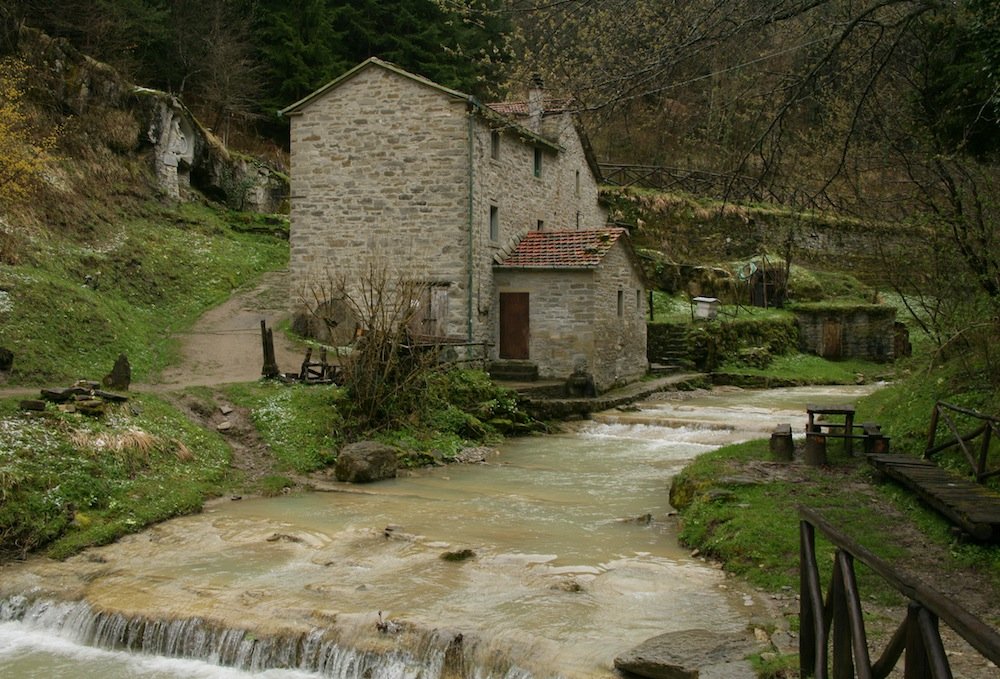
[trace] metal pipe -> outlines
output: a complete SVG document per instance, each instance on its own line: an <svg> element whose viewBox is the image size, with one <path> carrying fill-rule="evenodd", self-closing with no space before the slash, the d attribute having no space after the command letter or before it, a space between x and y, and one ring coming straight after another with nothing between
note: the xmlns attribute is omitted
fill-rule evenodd
<svg viewBox="0 0 1000 679"><path fill-rule="evenodd" d="M470 96L467 116L468 124L468 205L467 209L468 217L468 238L467 271L467 341L473 342L473 281L474 247L473 243L474 233L474 135L475 113L479 104Z"/></svg>

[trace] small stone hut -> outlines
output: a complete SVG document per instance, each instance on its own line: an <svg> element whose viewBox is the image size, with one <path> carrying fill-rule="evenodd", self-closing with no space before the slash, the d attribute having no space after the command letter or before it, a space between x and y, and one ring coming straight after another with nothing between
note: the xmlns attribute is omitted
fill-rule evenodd
<svg viewBox="0 0 1000 679"><path fill-rule="evenodd" d="M799 329L800 350L830 359L855 358L879 362L894 361L896 339L895 308L883 305L856 305L843 307L819 304L800 304L793 307Z"/></svg>
<svg viewBox="0 0 1000 679"><path fill-rule="evenodd" d="M645 303L643 275L624 228L606 228L586 231L531 232L525 235L508 254L499 256L493 270L499 297L498 358L502 360L531 360L539 365L539 377L562 378L573 373L589 372L598 391L638 379L647 372Z"/></svg>

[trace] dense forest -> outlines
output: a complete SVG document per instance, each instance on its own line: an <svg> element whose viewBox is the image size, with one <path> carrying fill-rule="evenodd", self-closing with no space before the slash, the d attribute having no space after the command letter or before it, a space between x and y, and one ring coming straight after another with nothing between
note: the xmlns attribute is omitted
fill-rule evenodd
<svg viewBox="0 0 1000 679"><path fill-rule="evenodd" d="M655 164L749 180L786 208L824 211L862 220L903 222L925 230L924 249L885 253L887 278L907 293L918 320L942 347L975 346L992 367L991 342L1000 332L1000 261L997 198L1000 194L1000 5L993 0L400 0L11 0L6 8L18 21L66 39L86 53L119 69L133 82L179 94L200 119L233 146L251 151L264 140L279 147L287 142L287 129L276 112L369 56L378 56L446 85L488 99L523 96L524 84L538 74L554 96L572 96L600 161ZM7 99L7 128L15 131L17 112Z"/></svg>
<svg viewBox="0 0 1000 679"><path fill-rule="evenodd" d="M283 129L275 118L276 112L368 57L375 55L458 89L483 96L495 94L504 55L504 42L512 31L506 16L487 7L496 0L483 0L484 6L453 7L431 0L399 0L391 3L377 0L203 0L13 0L12 9L19 19L56 37L66 38L83 52L116 67L136 83L181 95L209 127L220 130L226 125L248 126L281 140Z"/></svg>

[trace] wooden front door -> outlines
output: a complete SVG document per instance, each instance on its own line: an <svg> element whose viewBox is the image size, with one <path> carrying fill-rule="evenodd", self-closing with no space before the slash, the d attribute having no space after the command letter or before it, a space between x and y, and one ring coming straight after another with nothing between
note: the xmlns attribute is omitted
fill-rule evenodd
<svg viewBox="0 0 1000 679"><path fill-rule="evenodd" d="M500 326L499 339L499 355L500 359L525 360L529 358L529 294L525 292L517 293L500 293L499 322Z"/></svg>
<svg viewBox="0 0 1000 679"><path fill-rule="evenodd" d="M842 323L838 320L827 319L824 321L823 332L822 349L821 353L822 357L829 359L837 359L842 357Z"/></svg>

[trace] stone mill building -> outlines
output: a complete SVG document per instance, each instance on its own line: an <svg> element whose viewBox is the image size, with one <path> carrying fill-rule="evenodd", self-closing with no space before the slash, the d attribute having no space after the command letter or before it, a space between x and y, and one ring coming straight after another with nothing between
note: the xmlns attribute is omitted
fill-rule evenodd
<svg viewBox="0 0 1000 679"><path fill-rule="evenodd" d="M360 281L373 267L422 286L420 334L456 343L483 345L494 363L515 362L548 379L566 379L573 371L589 372L599 390L639 378L647 371L643 278L625 229L608 228L606 211L599 202L597 172L567 102L547 99L539 86L533 86L526 101L488 104L372 57L281 112L291 119L291 273L293 306L302 311L331 280Z"/></svg>

